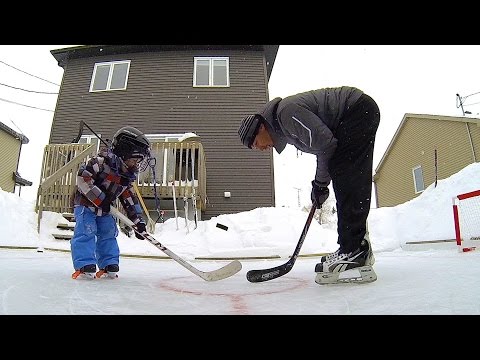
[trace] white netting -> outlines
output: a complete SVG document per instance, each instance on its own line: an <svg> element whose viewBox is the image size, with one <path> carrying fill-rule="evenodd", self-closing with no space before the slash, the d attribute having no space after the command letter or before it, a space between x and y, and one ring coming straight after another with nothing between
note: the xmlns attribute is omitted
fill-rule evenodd
<svg viewBox="0 0 480 360"><path fill-rule="evenodd" d="M458 214L458 225L459 235L461 243L459 244L462 249L467 248L480 247L480 189L469 193L458 195L456 199Z"/></svg>

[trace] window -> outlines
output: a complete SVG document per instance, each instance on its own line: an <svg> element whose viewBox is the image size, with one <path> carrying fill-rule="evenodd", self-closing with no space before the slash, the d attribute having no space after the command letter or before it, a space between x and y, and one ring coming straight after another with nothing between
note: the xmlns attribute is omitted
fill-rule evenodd
<svg viewBox="0 0 480 360"><path fill-rule="evenodd" d="M96 135L82 135L78 142L78 143L82 143L91 144L91 143L96 144L95 146L98 152L99 149L100 141ZM97 135L101 137L101 134L99 134Z"/></svg>
<svg viewBox="0 0 480 360"><path fill-rule="evenodd" d="M124 90L126 89L129 70L130 65L130 61L116 61L118 62L96 63L95 65L92 77L90 88L90 92L104 91L115 90Z"/></svg>
<svg viewBox="0 0 480 360"><path fill-rule="evenodd" d="M193 87L229 87L229 57L194 57L194 70Z"/></svg>
<svg viewBox="0 0 480 360"><path fill-rule="evenodd" d="M415 192L416 194L424 191L425 189L424 181L423 176L423 171L421 166L418 166L412 169L414 182L415 190Z"/></svg>

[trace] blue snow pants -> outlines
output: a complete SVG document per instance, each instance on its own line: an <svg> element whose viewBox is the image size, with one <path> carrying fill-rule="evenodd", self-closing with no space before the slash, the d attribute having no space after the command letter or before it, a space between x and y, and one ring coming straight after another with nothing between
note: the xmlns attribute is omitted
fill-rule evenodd
<svg viewBox="0 0 480 360"><path fill-rule="evenodd" d="M87 207L79 205L74 207L75 226L74 230L74 234L71 240L71 253L74 269L77 270L86 265L93 264L97 264L98 268L102 269L111 264L119 264L119 257L120 253L117 241L118 230L116 222L112 215L97 216L94 212Z"/></svg>

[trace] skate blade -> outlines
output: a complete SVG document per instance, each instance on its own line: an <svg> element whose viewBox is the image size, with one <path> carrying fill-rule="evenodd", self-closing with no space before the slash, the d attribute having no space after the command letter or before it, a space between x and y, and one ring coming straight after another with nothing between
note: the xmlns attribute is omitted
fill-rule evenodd
<svg viewBox="0 0 480 360"><path fill-rule="evenodd" d="M331 284L354 283L368 283L373 282L377 280L377 275L371 266L362 267L341 272L337 273L327 273L321 272L317 273L315 280L316 283L322 285Z"/></svg>
<svg viewBox="0 0 480 360"><path fill-rule="evenodd" d="M91 280L95 278L95 273L86 273L78 271L75 271L72 275L72 279L81 280Z"/></svg>
<svg viewBox="0 0 480 360"><path fill-rule="evenodd" d="M108 278L113 279L118 278L118 277L117 273L109 273L104 270L99 270L95 275L96 278Z"/></svg>

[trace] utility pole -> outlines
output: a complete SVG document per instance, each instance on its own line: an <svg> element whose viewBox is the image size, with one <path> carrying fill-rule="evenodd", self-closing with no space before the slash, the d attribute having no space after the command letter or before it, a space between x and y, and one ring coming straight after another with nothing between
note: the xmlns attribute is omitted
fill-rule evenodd
<svg viewBox="0 0 480 360"><path fill-rule="evenodd" d="M456 94L457 100L457 108L460 107L461 107L463 117L464 115L465 117L465 113L463 105L463 100L459 94L458 93Z"/></svg>
<svg viewBox="0 0 480 360"><path fill-rule="evenodd" d="M456 103L457 103L456 107L458 108L460 107L462 111L463 116L465 116L465 114L472 114L472 112L464 110L464 105L466 99L471 96L480 94L480 92L476 92L463 97L461 97L457 92L456 96L457 100ZM465 105L466 106L478 104L478 102L476 103L472 103Z"/></svg>

